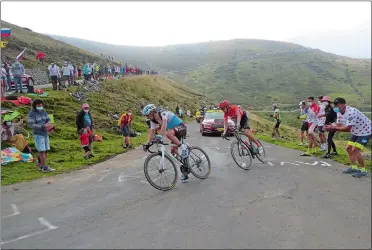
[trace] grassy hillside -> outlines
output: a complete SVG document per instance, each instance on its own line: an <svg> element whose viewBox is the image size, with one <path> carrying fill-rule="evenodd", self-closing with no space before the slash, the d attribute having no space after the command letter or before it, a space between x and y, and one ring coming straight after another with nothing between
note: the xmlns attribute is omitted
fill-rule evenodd
<svg viewBox="0 0 372 250"><path fill-rule="evenodd" d="M76 114L81 108L80 104L72 100L69 94L69 90L65 91L58 91L48 90L49 96L45 98L47 112L54 115L56 123L56 132L51 135L51 151L49 155L49 165L57 171L54 173L46 174L38 172L34 164L18 163L2 166L1 176L3 185L34 179L46 175L51 175L78 169L93 163L104 160L116 154L123 152L122 146L122 137L111 132L111 127L118 122L110 118L107 113L115 110L119 112L124 112L129 107L133 108L134 118L133 128L137 131L143 133L143 136L134 138L133 142L136 147L145 140L147 128L143 117L138 115L141 103L152 103L167 106L174 111L177 104L185 110L189 108L194 112L199 105L201 100L204 100L204 96L177 84L167 78L159 76L139 76L126 78L121 80L104 82L100 93L92 93L88 101L95 125L96 130L94 132L103 136L104 141L95 143L94 142L93 151L95 158L87 161L82 156L83 150L81 149L75 125L75 120ZM22 107L18 109L25 118L31 107ZM2 103L2 107L9 107L14 110L13 104L6 103ZM33 142L31 138L30 143L33 148ZM73 86L70 90L74 90Z"/></svg>
<svg viewBox="0 0 372 250"><path fill-rule="evenodd" d="M36 51L43 51L46 55L44 64L48 64L52 62L57 62L60 66L65 61L71 61L79 65L81 65L87 62L104 62L104 58L80 48L75 47L60 41L58 41L48 36L33 32L31 30L8 23L4 21L1 21L1 27L12 28L12 35L9 39L5 49L0 50L2 59L14 62L15 59L24 48L26 48L25 58L22 62L26 68L45 68L46 66L40 65L36 59Z"/></svg>

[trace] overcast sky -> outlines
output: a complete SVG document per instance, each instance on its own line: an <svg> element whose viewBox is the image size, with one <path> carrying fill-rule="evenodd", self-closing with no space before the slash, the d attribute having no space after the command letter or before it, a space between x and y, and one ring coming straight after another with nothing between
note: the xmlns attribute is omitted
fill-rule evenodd
<svg viewBox="0 0 372 250"><path fill-rule="evenodd" d="M207 41L214 40L225 40L237 38L251 38L275 40L285 40L310 33L343 30L351 30L366 21L371 21L371 2L224 2L104 2L88 2L1 2L1 19L17 25L29 28L36 32L66 36L122 45L153 46Z"/></svg>

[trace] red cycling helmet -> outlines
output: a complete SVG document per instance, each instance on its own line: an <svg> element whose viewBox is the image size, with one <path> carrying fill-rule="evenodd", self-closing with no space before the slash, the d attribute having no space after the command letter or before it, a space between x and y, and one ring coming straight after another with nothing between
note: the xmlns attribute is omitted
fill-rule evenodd
<svg viewBox="0 0 372 250"><path fill-rule="evenodd" d="M222 101L219 103L219 108L222 109L227 108L229 106L229 102L226 100Z"/></svg>

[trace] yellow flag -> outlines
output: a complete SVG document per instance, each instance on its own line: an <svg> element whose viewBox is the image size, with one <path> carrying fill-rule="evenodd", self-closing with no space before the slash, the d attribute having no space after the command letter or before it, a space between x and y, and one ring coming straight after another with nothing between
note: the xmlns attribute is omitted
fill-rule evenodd
<svg viewBox="0 0 372 250"><path fill-rule="evenodd" d="M1 41L0 46L0 48L5 48L7 43L9 42L6 41Z"/></svg>

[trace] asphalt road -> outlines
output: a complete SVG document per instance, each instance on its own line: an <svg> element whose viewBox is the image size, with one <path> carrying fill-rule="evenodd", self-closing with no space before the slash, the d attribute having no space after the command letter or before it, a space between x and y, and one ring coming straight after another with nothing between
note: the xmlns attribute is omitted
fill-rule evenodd
<svg viewBox="0 0 372 250"><path fill-rule="evenodd" d="M249 171L244 171L236 166L230 154L229 147L231 141L225 141L218 137L201 137L198 131L198 124L188 124L190 136L187 141L192 145L198 145L205 149L212 161L212 172L208 179L200 180L193 177L186 183L179 182L172 190L165 192L158 191L148 184L143 173L143 162L148 153L137 149L81 171L45 178L31 182L3 187L1 201L1 248L158 248L266 248L341 248L350 249L371 248L371 178L356 179L351 176L342 174L342 166L332 161L309 157L303 159L298 151L265 144L268 157L268 164L255 163Z"/></svg>

